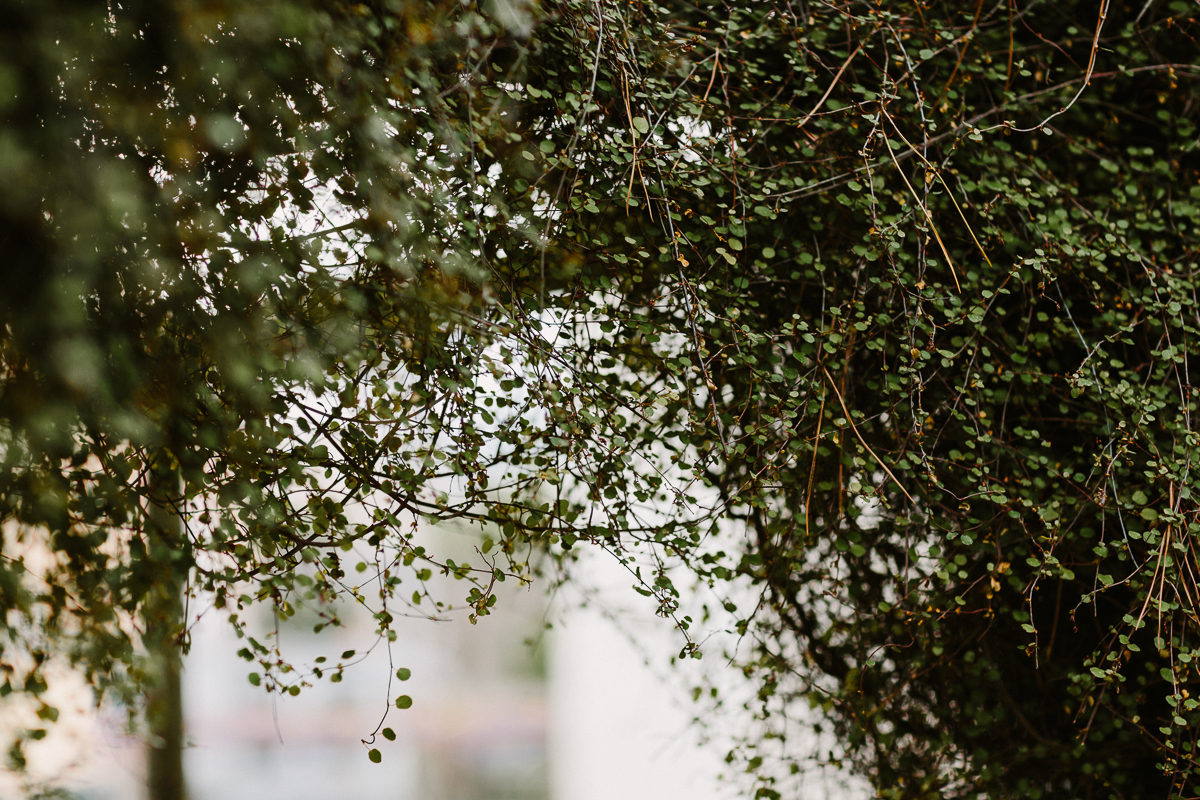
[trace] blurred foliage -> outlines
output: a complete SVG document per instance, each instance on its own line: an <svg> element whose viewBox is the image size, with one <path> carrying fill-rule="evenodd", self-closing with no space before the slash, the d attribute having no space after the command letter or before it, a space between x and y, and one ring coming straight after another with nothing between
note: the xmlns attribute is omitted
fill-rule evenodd
<svg viewBox="0 0 1200 800"><path fill-rule="evenodd" d="M0 266L0 515L3 519L1 694L43 695L49 658L64 651L101 691L113 690L132 706L157 667L141 644L170 641L183 648L197 609L214 604L242 632L245 605L265 600L289 617L297 604L347 592L370 606L386 639L394 613L436 614L444 607L421 588L433 569L469 581L471 614L489 613L494 583L527 570L493 554L485 567L434 561L410 542L412 515L446 519L472 513L472 503L439 501L456 479L474 482L503 457L460 411L474 404L471 385L488 364L484 265L463 237L486 194L475 174L472 125L492 137L491 151L514 152L518 139L495 114L476 114L460 96L463 60L486 49L508 71L520 68L517 38L456 3L222 2L64 2L0 5L0 239L6 256ZM249 637L243 655L261 664L268 688L294 692L315 677L340 676L342 659L298 675L270 643ZM356 562L377 586L371 600L345 581ZM181 584L196 602L187 621L177 618ZM399 598L399 572L410 566L416 593ZM181 536L164 535L163 514L183 522ZM19 740L10 761L24 763Z"/></svg>
<svg viewBox="0 0 1200 800"><path fill-rule="evenodd" d="M1200 705L1196 690L1198 509L1193 500L1191 339L1197 332L1196 226L1200 217L1195 6L1181 2L917 3L514 2L17 2L6 0L0 73L0 236L4 237L0 403L3 437L5 691L42 692L39 664L64 646L100 688L137 683L136 619L171 574L243 624L242 608L259 599L284 614L342 593L370 606L387 641L394 614L450 611L429 589L436 572L464 580L471 621L491 611L495 580L530 578L546 552L565 565L583 544L613 551L686 638L682 655L699 656L694 627L727 625L742 638L732 657L757 687L758 734L737 750L764 797L782 797L810 755L789 746L799 707L814 706L835 745L822 759L864 773L883 797L1191 797ZM293 693L315 678L338 679L355 654L300 670L247 634L253 682ZM439 559L412 541L417 519L478 521L482 540L474 564ZM154 535L149 509L167 507L183 521L183 542ZM717 594L701 621L688 616L694 588Z"/></svg>

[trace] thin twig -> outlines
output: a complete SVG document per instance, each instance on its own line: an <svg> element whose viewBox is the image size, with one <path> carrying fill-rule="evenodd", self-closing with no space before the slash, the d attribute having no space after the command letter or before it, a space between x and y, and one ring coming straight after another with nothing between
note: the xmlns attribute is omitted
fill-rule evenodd
<svg viewBox="0 0 1200 800"><path fill-rule="evenodd" d="M909 181L892 148L887 136L884 132L881 137L898 171L913 197L918 207L922 210L948 264L958 292L961 293L961 288L952 259L934 224L932 216L927 206L922 202Z"/></svg>
<svg viewBox="0 0 1200 800"><path fill-rule="evenodd" d="M862 48L862 42L852 51L834 77L828 88L814 107L799 123L797 129L803 128L807 123L818 111L828 98L844 72Z"/></svg>
<svg viewBox="0 0 1200 800"><path fill-rule="evenodd" d="M851 429L867 451L897 486L907 499L915 505L916 501L907 491L882 459L872 450L856 427L840 393L837 388L835 383L823 365L821 368L841 407Z"/></svg>

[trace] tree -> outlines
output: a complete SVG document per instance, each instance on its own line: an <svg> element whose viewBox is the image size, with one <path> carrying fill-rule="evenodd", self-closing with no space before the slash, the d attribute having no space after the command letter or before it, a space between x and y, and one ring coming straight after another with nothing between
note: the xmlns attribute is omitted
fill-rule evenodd
<svg viewBox="0 0 1200 800"><path fill-rule="evenodd" d="M299 594L319 599L344 589L343 551L367 541L382 571L394 571L393 556L425 576L431 563L477 585L469 601L486 614L502 563L474 569L430 561L409 539L395 514L402 508L430 518L458 516L465 510L421 496L446 470L432 458L438 429L462 442L454 467L475 474L494 459L447 414L461 399L453 382L476 360L489 334L457 325L483 303L475 243L461 240L473 206L455 195L473 176L471 118L453 95L461 53L471 41L509 52L516 38L453 3L181 2L4 3L3 198L0 225L4 248L0 396L4 461L0 486L4 527L2 692L42 696L44 665L58 652L78 664L99 690L117 692L134 709L147 689L151 738L166 751L151 759L157 797L179 795L178 651L187 647L186 599L204 591L240 625L239 611L254 599L272 602L290 616ZM306 679L342 673L338 663L299 676L263 643L249 637L246 657L263 662L267 688L296 692ZM390 495L367 524L348 522L346 505L368 503ZM390 579L376 612L383 636L389 632ZM493 148L511 147L502 120L492 119ZM23 741L45 735L40 727L17 738L9 757L20 766ZM42 703L38 717L52 721L58 711Z"/></svg>
<svg viewBox="0 0 1200 800"><path fill-rule="evenodd" d="M1197 700L1189 695L1195 634L1190 353L1195 304L1194 16L1186 5L1054 4L551 2L533 12L517 4L179 3L9 6L16 93L5 109L8 175L29 176L4 201L3 235L14 263L4 313L5 518L29 527L60 558L37 599L11 563L5 573L8 638L64 640L100 687L122 669L141 680L134 623L164 586L208 591L231 612L258 598L289 614L298 603L349 590L345 552L369 547L382 637L402 603L429 609L432 570L467 580L472 620L490 612L492 580L531 577L530 553L545 552L566 570L577 545L612 551L685 636L683 655L701 655L691 629L726 624L745 638L732 657L757 684L763 735L742 753L767 798L786 790L788 715L804 700L820 709L840 745L830 754L894 797L1079 796L1156 797L1192 792ZM454 517L487 525L476 565L439 561L407 538L410 520ZM253 638L244 652L268 689L294 691L342 665L295 670ZM154 535L150 508L167 508L185 531L178 548ZM38 678L5 648L6 667L36 694ZM715 598L693 619L693 587Z"/></svg>

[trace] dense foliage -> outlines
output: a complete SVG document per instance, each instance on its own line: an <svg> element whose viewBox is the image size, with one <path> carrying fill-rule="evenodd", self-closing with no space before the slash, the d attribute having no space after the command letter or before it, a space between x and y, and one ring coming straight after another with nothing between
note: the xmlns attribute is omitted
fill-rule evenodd
<svg viewBox="0 0 1200 800"><path fill-rule="evenodd" d="M727 623L744 638L734 657L759 687L756 711L767 731L745 751L767 797L786 791L786 767L810 756L787 746L788 719L803 701L818 708L840 745L828 758L855 767L890 797L1162 797L1195 794L1197 600L1190 339L1199 320L1194 257L1199 210L1194 6L1174 3L601 3L311 2L7 3L2 139L3 323L4 516L6 554L35 539L55 557L40 585L4 563L8 686L38 692L37 674L19 655L59 632L100 684L135 659L136 624L165 569L231 611L260 598L284 612L346 591L373 605L385 639L392 614L443 609L424 587L434 570L468 580L472 618L490 611L493 581L530 575L532 552L568 560L584 544L614 551L682 631ZM477 564L438 561L410 540L413 521L456 517L483 523ZM276 691L341 673L337 663L298 673L253 638L244 652ZM694 586L728 599L701 622L684 615ZM180 540L165 542L149 508L168 506L185 522Z"/></svg>
<svg viewBox="0 0 1200 800"><path fill-rule="evenodd" d="M1195 791L1191 774L1198 698L1190 698L1197 593L1190 461L1194 404L1188 369L1195 310L1195 19L1186 6L849 3L835 6L777 3L590 8L553 30L568 42L587 24L600 60L548 67L536 86L558 99L567 121L530 131L566 204L553 245L585 259L572 290L561 295L560 350L573 360L575 384L643 402L624 416L580 414L577 431L610 451L581 450L572 471L604 504L609 517L578 534L632 541L714 583L742 578L762 593L738 624L758 645L743 665L761 680L762 713L781 719L801 695L828 711L848 757L888 796L1162 796ZM703 512L680 487L688 473L720 496ZM659 524L635 523L634 508L657 504ZM661 574L656 588L668 608L674 588Z"/></svg>

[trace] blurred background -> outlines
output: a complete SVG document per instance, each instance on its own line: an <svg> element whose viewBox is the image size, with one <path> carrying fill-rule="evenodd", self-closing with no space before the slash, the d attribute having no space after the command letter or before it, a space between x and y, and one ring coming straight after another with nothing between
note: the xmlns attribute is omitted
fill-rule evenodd
<svg viewBox="0 0 1200 800"><path fill-rule="evenodd" d="M610 800L616 798L715 800L736 795L735 788L719 781L725 748L700 745L687 678L668 662L683 643L668 621L654 617L652 603L629 590L630 581L615 562L597 557L580 567L588 590L548 597L543 589L506 586L494 613L471 626L463 615L444 621L404 619L390 654L381 643L338 684L323 680L295 697L270 694L248 682L251 665L236 655L242 645L220 611L201 612L185 668L184 691L189 747L185 758L191 800L332 800ZM126 733L124 712L116 708L95 711L83 683L64 672L53 685L62 716L48 738L29 747L31 775L82 800L142 800L144 742ZM309 663L322 654L333 660L344 650L367 651L376 641L368 616L341 608L346 626L312 634L313 620L302 612L278 627L284 654L292 663ZM371 764L361 740L377 728L384 711L397 739L374 738L383 762ZM389 705L388 680L399 666L412 670L402 687L392 678L391 697L402 691L413 698L413 707L403 712ZM22 792L15 775L6 775L0 797L17 797ZM263 631L276 625L269 615L257 621Z"/></svg>

